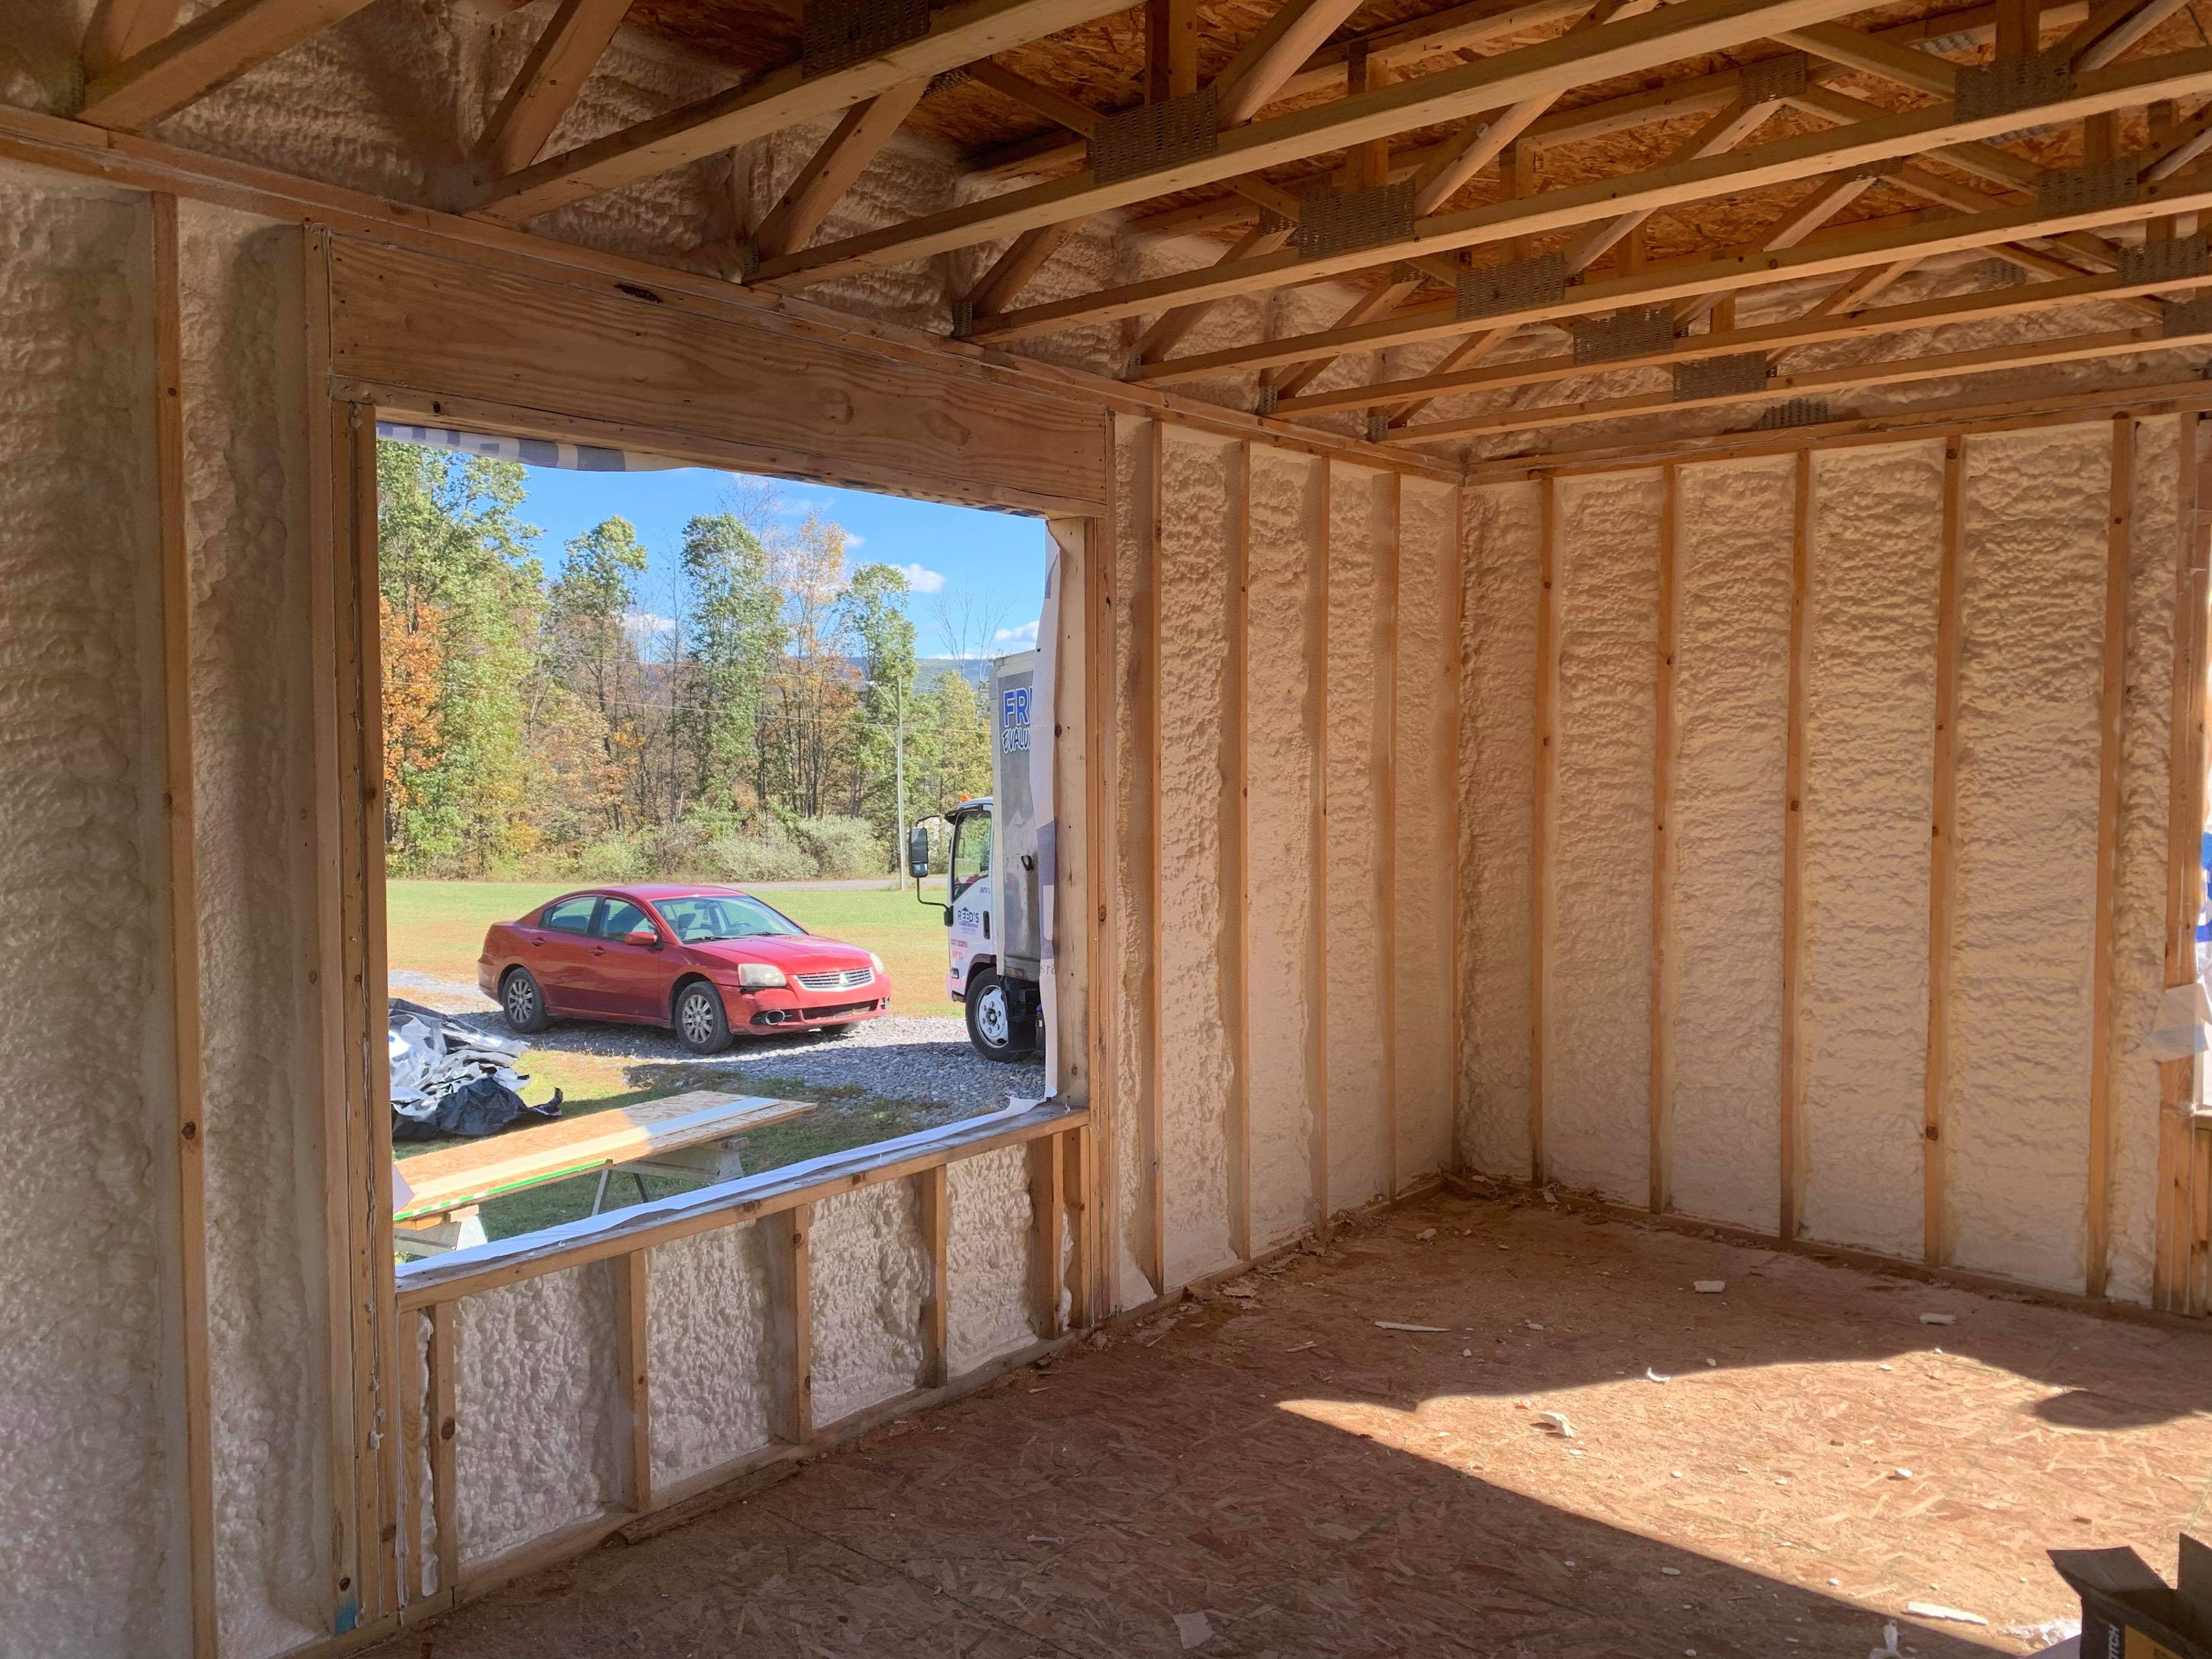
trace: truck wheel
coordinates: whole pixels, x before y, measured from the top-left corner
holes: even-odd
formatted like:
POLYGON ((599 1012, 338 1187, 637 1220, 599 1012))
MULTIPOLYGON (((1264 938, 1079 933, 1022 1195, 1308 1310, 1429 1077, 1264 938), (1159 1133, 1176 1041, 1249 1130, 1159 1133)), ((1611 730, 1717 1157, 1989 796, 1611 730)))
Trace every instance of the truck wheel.
POLYGON ((1028 1059, 1033 1051, 1027 1033, 1018 1029, 1006 990, 1000 978, 988 969, 979 969, 969 977, 964 998, 967 1028, 971 1042, 977 1053, 988 1060, 1008 1062, 1028 1059))

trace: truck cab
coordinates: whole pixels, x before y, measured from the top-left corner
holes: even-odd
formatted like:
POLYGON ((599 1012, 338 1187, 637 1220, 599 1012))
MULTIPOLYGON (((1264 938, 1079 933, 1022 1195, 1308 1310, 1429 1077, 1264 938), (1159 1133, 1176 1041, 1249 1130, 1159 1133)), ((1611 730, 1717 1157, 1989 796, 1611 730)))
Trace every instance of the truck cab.
MULTIPOLYGON (((994 666, 990 684, 994 727, 994 795, 964 800, 944 814, 952 834, 944 907, 948 933, 947 992, 963 1008, 971 1045, 988 1060, 1011 1061, 1030 1060, 1042 1050, 1041 974, 1036 817, 1030 783, 1030 704, 1037 658, 1034 651, 1002 659, 994 666)), ((918 887, 929 875, 927 830, 918 825, 910 838, 909 866, 918 887)))

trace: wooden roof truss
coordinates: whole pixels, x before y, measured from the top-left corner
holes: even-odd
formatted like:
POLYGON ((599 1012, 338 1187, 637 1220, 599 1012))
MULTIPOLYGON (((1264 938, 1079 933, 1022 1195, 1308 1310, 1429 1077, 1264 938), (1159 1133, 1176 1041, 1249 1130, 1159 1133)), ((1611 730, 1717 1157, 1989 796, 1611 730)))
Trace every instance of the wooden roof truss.
MULTIPOLYGON (((733 277, 780 293, 963 248, 999 250, 954 306, 948 332, 1000 343, 1126 323, 1126 379, 1151 384, 1249 375, 1259 409, 1288 417, 1364 416, 1370 438, 1412 444, 1729 403, 1752 404, 1994 368, 2212 343, 2212 278, 2195 222, 2212 197, 2212 43, 2154 48, 2148 38, 2185 0, 1997 0, 1867 28, 1850 21, 1865 0, 1471 0, 1380 28, 1353 26, 1360 0, 1289 0, 1201 87, 1194 0, 1148 0, 1145 106, 1107 112, 996 58, 1125 9, 1116 0, 957 0, 851 61, 797 60, 757 72, 727 91, 549 156, 547 144, 622 22, 629 0, 562 0, 477 141, 475 214, 514 225, 805 121, 836 124, 738 251, 733 277), (969 80, 1052 129, 973 157, 974 200, 860 234, 817 240, 837 202, 933 90, 969 80), (1233 239, 1217 256, 1167 275, 1024 306, 1022 291, 1082 225, 1111 212, 1139 239, 1222 233, 1233 239), (1996 347, 1929 351, 1838 368, 1792 368, 1791 349, 2087 305, 2126 307, 2135 322, 1996 347), (1190 351, 1186 342, 1225 301, 1333 278, 1360 294, 1328 328, 1190 351), (1770 204, 1765 227, 1735 246, 1657 263, 1644 246, 1653 216, 1719 201, 1770 204), (1931 263, 1984 254, 2015 278, 1970 293, 1884 303, 1885 291, 1931 263), (1495 397, 1635 368, 1653 372, 1651 391, 1570 404, 1495 397), (1344 359, 1437 342, 1445 349, 1418 372, 1323 386, 1344 359), (1784 319, 1738 326, 1737 301, 1790 284, 1784 319), (1133 115, 1167 145, 1132 167, 1101 132, 1126 145, 1133 115), (1576 176, 1538 188, 1536 157, 1583 145, 1576 176), (1582 89, 1626 77, 1636 89, 1577 102, 1582 89), (1587 146, 1629 162, 1594 171, 1587 146)), ((178 27, 176 0, 101 0, 85 39, 85 121, 138 131, 360 9, 366 0, 225 0, 178 27)))

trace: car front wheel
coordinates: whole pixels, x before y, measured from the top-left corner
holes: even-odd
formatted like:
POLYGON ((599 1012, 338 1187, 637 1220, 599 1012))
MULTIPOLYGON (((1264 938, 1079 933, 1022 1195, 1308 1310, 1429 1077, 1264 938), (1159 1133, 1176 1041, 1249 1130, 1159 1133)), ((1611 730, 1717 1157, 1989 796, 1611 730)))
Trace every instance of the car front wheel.
POLYGON ((504 1018, 510 1029, 521 1033, 534 1033, 544 1030, 550 1022, 542 990, 532 974, 526 969, 517 968, 511 970, 501 983, 501 1004, 504 1018))
POLYGON ((1033 1051, 1030 1034, 1017 1019, 1004 982, 989 969, 979 969, 970 976, 963 1000, 969 1036, 975 1049, 988 1060, 1011 1062, 1028 1059, 1033 1051))
POLYGON ((678 998, 674 1011, 675 1030, 680 1042, 688 1051, 702 1054, 719 1054, 730 1048, 732 1039, 720 994, 712 985, 699 981, 686 987, 678 998))

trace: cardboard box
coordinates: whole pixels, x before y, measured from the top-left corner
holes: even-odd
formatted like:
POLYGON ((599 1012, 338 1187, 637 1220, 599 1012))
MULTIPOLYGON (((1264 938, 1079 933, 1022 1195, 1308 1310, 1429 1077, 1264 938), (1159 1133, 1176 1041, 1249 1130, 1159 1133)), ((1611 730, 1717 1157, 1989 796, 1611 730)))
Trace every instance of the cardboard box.
POLYGON ((2081 1659, 2212 1659, 2212 1548, 2185 1534, 2180 1536, 2179 1585, 2171 1588, 2130 1548, 2050 1551, 2054 1568, 2081 1599, 2081 1659))

